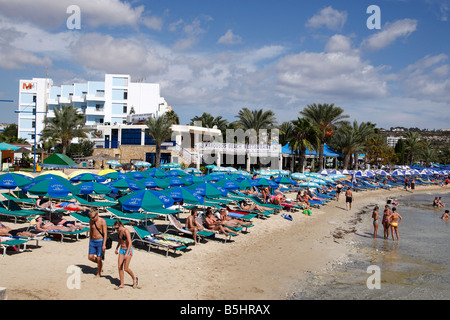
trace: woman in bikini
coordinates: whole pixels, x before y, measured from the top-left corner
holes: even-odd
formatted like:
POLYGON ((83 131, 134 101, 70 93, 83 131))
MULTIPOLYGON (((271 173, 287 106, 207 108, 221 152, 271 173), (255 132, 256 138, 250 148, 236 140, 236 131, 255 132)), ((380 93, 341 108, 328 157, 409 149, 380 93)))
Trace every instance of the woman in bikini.
POLYGON ((116 290, 124 288, 124 270, 132 277, 133 281, 132 287, 136 288, 138 284, 138 279, 129 267, 133 252, 131 237, 130 232, 124 225, 121 221, 116 221, 112 227, 118 232, 118 243, 116 248, 115 253, 119 255, 118 260, 118 265, 120 281, 120 285, 114 289, 116 290))
POLYGON ((389 229, 390 225, 389 224, 389 220, 391 213, 389 206, 390 205, 386 205, 384 211, 382 219, 382 223, 384 230, 384 239, 388 239, 389 235, 389 229))
POLYGON ((396 212, 396 208, 394 207, 393 206, 392 213, 389 219, 391 228, 392 238, 394 241, 394 232, 397 238, 397 242, 399 239, 398 226, 401 221, 402 221, 402 217, 400 216, 398 212, 396 212))
POLYGON ((374 235, 373 236, 375 239, 377 236, 377 232, 379 224, 379 220, 380 216, 379 217, 378 212, 379 208, 378 205, 376 205, 373 210, 372 218, 373 218, 374 235))

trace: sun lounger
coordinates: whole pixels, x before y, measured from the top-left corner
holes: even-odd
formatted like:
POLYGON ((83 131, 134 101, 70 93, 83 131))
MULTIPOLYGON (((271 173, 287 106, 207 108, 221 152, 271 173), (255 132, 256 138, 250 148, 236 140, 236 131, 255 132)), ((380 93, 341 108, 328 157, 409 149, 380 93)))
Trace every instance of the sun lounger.
POLYGON ((145 220, 152 219, 158 217, 158 215, 157 214, 147 213, 126 211, 122 211, 116 208, 109 207, 107 210, 111 215, 111 216, 121 220, 125 220, 130 221, 141 223, 145 222, 145 220))
MULTIPOLYGON (((150 233, 146 227, 142 225, 137 225, 133 227, 135 233, 133 234, 138 237, 136 239, 133 235, 132 243, 133 242, 137 241, 148 245, 148 250, 150 253, 151 247, 155 247, 159 249, 166 249, 166 257, 168 256, 169 250, 173 250, 173 253, 181 252, 183 250, 187 248, 185 244, 172 240, 164 239, 163 237, 159 237, 155 234, 150 233)), ((157 231, 159 235, 159 231, 155 230, 157 231)), ((153 224, 150 225, 154 226, 153 224)))
POLYGON ((12 201, 31 207, 35 207, 36 205, 36 200, 33 198, 29 198, 21 192, 19 193, 23 195, 23 197, 17 197, 15 192, 14 194, 14 192, 10 194, 8 193, 2 193, 2 196, 5 197, 6 200, 12 201))
POLYGON ((29 240, 22 239, 18 239, 7 237, 0 237, 1 238, 1 242, 0 245, 3 250, 3 256, 4 256, 8 247, 13 247, 23 245, 23 249, 22 251, 26 249, 26 245, 28 241, 29 240))
MULTIPOLYGON (((173 215, 168 215, 169 220, 170 224, 167 226, 166 233, 169 231, 174 231, 183 234, 185 234, 193 236, 193 232, 190 231, 185 229, 181 224, 179 220, 173 215)), ((197 236, 199 240, 202 238, 206 238, 213 237, 215 234, 212 232, 202 230, 197 232, 197 236)))
POLYGON ((73 196, 81 205, 86 206, 94 207, 99 208, 106 208, 114 206, 118 204, 113 202, 107 201, 89 201, 78 196, 75 195, 73 196))
POLYGON ((35 216, 43 213, 41 212, 36 210, 26 209, 21 209, 18 205, 18 204, 12 201, 11 200, 8 204, 8 200, 2 200, 4 201, 0 201, 0 215, 1 215, 14 218, 14 223, 17 223, 17 219, 21 218, 26 219, 29 217, 35 216))
POLYGON ((196 217, 196 220, 197 224, 198 224, 204 228, 204 231, 211 232, 215 234, 216 235, 221 235, 225 236, 223 238, 225 244, 229 239, 230 241, 232 236, 237 236, 237 233, 231 232, 230 233, 228 236, 221 232, 222 231, 209 229, 204 225, 204 218, 203 213, 200 212, 196 217))
POLYGON ((258 196, 250 196, 249 199, 250 199, 258 205, 269 208, 276 210, 282 210, 284 206, 272 204, 268 203, 264 203, 258 196))
MULTIPOLYGON (((90 219, 91 218, 87 215, 83 213, 75 212, 71 212, 70 215, 75 219, 81 223, 89 225, 90 219)), ((112 228, 115 222, 117 221, 121 221, 120 219, 113 219, 105 217, 102 217, 105 221, 108 228, 112 228)), ((122 221, 125 225, 126 224, 129 222, 127 221, 122 221)))

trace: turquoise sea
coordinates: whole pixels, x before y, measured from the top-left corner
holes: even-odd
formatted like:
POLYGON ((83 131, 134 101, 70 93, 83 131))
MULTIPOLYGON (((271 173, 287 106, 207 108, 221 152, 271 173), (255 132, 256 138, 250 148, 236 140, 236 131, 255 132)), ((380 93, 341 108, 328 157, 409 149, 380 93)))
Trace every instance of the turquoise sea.
MULTIPOLYGON (((393 241, 390 235, 388 240, 383 239, 383 226, 379 226, 377 239, 373 239, 372 208, 367 208, 361 216, 362 220, 356 227, 356 231, 352 236, 356 245, 352 251, 347 262, 336 267, 330 272, 312 275, 307 281, 299 284, 291 299, 296 300, 326 299, 331 300, 341 299, 348 300, 385 300, 389 299, 410 300, 445 300, 450 299, 450 221, 444 221, 440 218, 444 211, 450 207, 450 190, 443 190, 437 193, 409 193, 397 199, 398 203, 398 211, 403 218, 399 227, 400 241, 393 241), (441 196, 447 207, 442 209, 434 208, 431 204, 435 196, 441 196), (374 281, 371 280, 378 275, 380 276, 379 288, 369 289, 368 284, 373 287, 374 281), (376 274, 372 271, 373 266, 380 272, 376 274)), ((386 203, 379 203, 380 215, 386 203)))

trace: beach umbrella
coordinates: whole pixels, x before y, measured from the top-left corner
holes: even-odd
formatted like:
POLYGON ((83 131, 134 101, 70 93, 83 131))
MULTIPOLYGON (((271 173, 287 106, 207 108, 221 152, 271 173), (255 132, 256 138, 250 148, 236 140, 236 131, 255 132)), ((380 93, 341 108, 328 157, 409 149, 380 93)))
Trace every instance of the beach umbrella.
POLYGON ((327 184, 327 182, 323 180, 319 179, 309 179, 311 180, 307 180, 307 182, 316 183, 316 184, 325 185, 327 184))
POLYGON ((138 161, 132 164, 136 167, 149 167, 152 165, 148 162, 144 161, 138 161))
POLYGON ((196 168, 189 168, 185 169, 185 172, 192 175, 198 174, 202 174, 202 171, 196 168))
POLYGON ((102 175, 108 179, 115 180, 121 179, 125 179, 128 178, 125 174, 125 173, 115 171, 114 169, 113 172, 110 172, 104 175, 102 175))
MULTIPOLYGON (((64 180, 53 178, 48 179, 43 179, 35 181, 30 184, 26 187, 26 191, 34 195, 42 196, 50 198, 60 198, 66 196, 74 191, 74 187, 68 180, 64 180)), ((24 190, 24 188, 21 189, 24 190)))
POLYGON ((393 171, 391 175, 394 176, 404 176, 404 175, 403 171, 397 169, 393 171))
POLYGON ((378 175, 381 175, 386 176, 390 175, 387 171, 383 170, 377 170, 374 172, 378 175))
POLYGON ((320 186, 320 185, 314 182, 301 182, 297 184, 298 187, 302 187, 319 188, 320 186))
POLYGON ((185 188, 179 187, 175 187, 177 188, 171 188, 163 191, 161 192, 165 194, 172 198, 175 202, 179 202, 184 201, 185 203, 194 204, 203 204, 204 202, 204 198, 198 194, 196 195, 191 191, 185 188))
POLYGON ((329 174, 327 170, 325 169, 324 169, 320 171, 319 174, 324 175, 328 175, 329 174))
POLYGON ((278 186, 278 184, 274 181, 269 179, 263 178, 259 178, 258 180, 257 178, 258 184, 259 182, 261 186, 269 186, 273 188, 277 188, 278 186))
POLYGON ((291 179, 292 178, 299 180, 303 180, 307 179, 307 176, 305 174, 296 172, 297 173, 292 173, 291 175, 291 179))
POLYGON ((129 194, 118 199, 119 203, 122 205, 123 209, 131 211, 138 211, 141 209, 145 211, 150 211, 164 207, 166 208, 172 206, 174 203, 174 199, 160 192, 155 191, 151 190, 141 190, 129 194))
POLYGON ((48 170, 50 171, 41 172, 39 176, 43 176, 48 175, 58 176, 63 178, 67 180, 69 180, 69 177, 61 171, 55 170, 48 170))
POLYGON ((181 166, 180 164, 174 163, 163 163, 165 164, 160 164, 160 168, 180 168, 181 166))
POLYGON ((225 174, 217 172, 216 173, 212 173, 204 176, 203 178, 208 181, 218 181, 225 178, 225 174))
POLYGON ((28 172, 22 171, 14 171, 14 174, 16 174, 24 176, 29 178, 34 179, 35 176, 32 174, 28 172))
POLYGON ((179 187, 184 185, 185 184, 180 178, 173 176, 172 177, 168 177, 164 179, 163 180, 168 183, 170 187, 179 187))
POLYGON ((110 173, 117 173, 117 171, 116 170, 107 168, 108 169, 104 169, 98 172, 97 174, 102 176, 106 175, 110 173))
POLYGON ((109 160, 111 161, 106 161, 106 164, 113 166, 122 166, 122 165, 119 161, 115 160, 109 160))
POLYGON ((175 176, 184 177, 189 175, 183 170, 179 169, 178 169, 172 169, 167 172, 167 176, 175 176))
POLYGON ((298 183, 292 179, 291 179, 287 177, 277 177, 273 179, 275 180, 274 181, 279 184, 290 185, 295 185, 298 183))
POLYGON ((89 194, 93 193, 98 194, 108 194, 112 192, 114 188, 112 188, 107 185, 94 181, 88 181, 90 182, 85 182, 74 186, 74 194, 89 194))
POLYGON ((164 189, 170 186, 169 182, 165 181, 164 180, 151 177, 144 179, 139 182, 147 188, 160 188, 164 189))
POLYGON ((228 191, 237 190, 239 190, 239 185, 235 181, 228 179, 222 179, 218 181, 213 185, 221 187, 228 191))
POLYGON ((83 169, 79 170, 76 170, 72 172, 68 175, 68 178, 69 180, 74 177, 83 173, 91 173, 93 172, 83 169))
POLYGON ((167 175, 165 171, 158 168, 151 168, 153 169, 148 169, 143 172, 152 177, 159 178, 163 178, 167 176, 167 175))
POLYGON ((209 198, 214 198, 224 196, 226 196, 228 192, 224 189, 219 186, 215 186, 214 184, 206 182, 201 184, 188 187, 191 190, 193 190, 194 195, 198 195, 209 198))
POLYGON ((132 171, 125 173, 125 175, 128 178, 138 180, 144 179, 149 177, 148 175, 143 173, 144 172, 136 171, 132 171))
POLYGON ((122 179, 116 180, 109 185, 120 190, 125 190, 129 189, 133 191, 139 190, 143 190, 144 188, 143 186, 135 181, 133 181, 127 178, 122 179))
POLYGON ((102 182, 106 181, 107 178, 106 177, 95 174, 89 172, 87 173, 82 173, 71 178, 70 181, 73 182, 86 182, 91 181, 102 182))
POLYGON ((181 179, 187 183, 184 184, 189 184, 204 183, 205 181, 205 179, 203 177, 199 176, 187 176, 181 179))
MULTIPOLYGON (((0 175, 0 189, 8 189, 8 192, 11 197, 11 190, 14 189, 23 187, 32 183, 32 179, 28 177, 21 175, 13 173, 8 173, 0 175)), ((8 211, 10 207, 10 196, 8 199, 8 211)))
POLYGON ((237 181, 238 187, 239 185, 239 190, 247 190, 252 188, 252 185, 248 179, 242 179, 244 180, 237 181))

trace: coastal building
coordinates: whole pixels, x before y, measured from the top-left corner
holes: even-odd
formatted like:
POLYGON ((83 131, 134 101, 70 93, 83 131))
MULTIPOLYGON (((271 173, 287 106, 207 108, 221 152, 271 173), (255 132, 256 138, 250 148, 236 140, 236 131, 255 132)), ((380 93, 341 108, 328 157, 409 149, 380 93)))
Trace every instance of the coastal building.
POLYGON ((26 139, 29 143, 34 143, 34 135, 37 134, 36 140, 39 144, 40 134, 44 127, 43 121, 46 117, 50 118, 54 116, 54 109, 64 105, 71 105, 85 116, 85 125, 90 127, 99 125, 110 126, 126 123, 129 114, 144 114, 155 117, 171 109, 164 98, 160 96, 160 84, 153 83, 131 82, 130 75, 116 74, 105 74, 104 81, 90 81, 66 85, 54 86, 51 78, 34 78, 30 80, 19 80, 18 138, 26 139))

